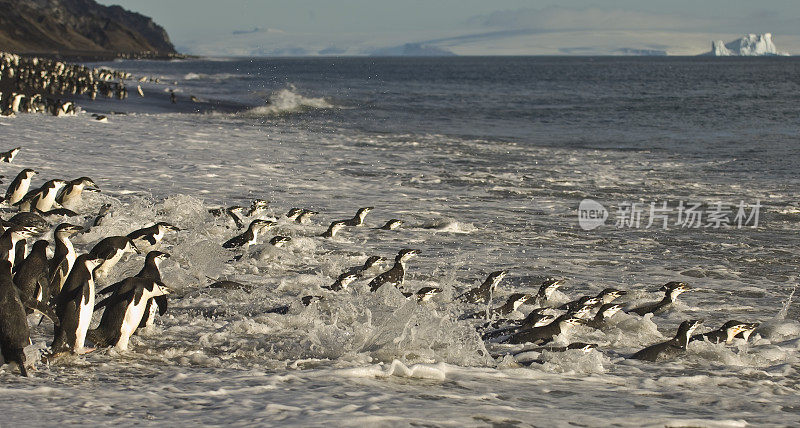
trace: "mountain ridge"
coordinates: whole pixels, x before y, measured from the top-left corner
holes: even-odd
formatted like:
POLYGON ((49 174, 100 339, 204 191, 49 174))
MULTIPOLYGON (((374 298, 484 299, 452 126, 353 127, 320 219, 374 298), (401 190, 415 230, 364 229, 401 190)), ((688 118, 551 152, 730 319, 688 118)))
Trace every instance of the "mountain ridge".
POLYGON ((48 55, 125 56, 173 56, 177 53, 166 31, 150 18, 135 12, 128 11, 119 6, 103 6, 92 0, 0 0, 0 50, 22 54, 48 55))

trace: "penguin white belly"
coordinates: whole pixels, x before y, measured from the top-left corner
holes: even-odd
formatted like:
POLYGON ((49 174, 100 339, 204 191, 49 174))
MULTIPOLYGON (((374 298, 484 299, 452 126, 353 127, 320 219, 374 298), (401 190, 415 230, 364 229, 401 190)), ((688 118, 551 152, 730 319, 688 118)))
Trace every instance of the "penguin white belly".
MULTIPOLYGON (((74 249, 70 248, 70 250, 67 254, 65 258, 67 261, 67 275, 74 265, 75 262, 77 258, 77 254, 75 253, 74 249)), ((65 276, 64 281, 66 278, 65 276)))
POLYGON ((63 194, 61 205, 66 208, 70 209, 74 209, 77 205, 80 199, 81 193, 76 190, 63 194))
POLYGON ((165 234, 165 231, 160 228, 159 229, 158 233, 154 234, 153 237, 155 241, 155 245, 157 245, 163 238, 165 234))
POLYGON ((84 348, 85 340, 91 321, 95 303, 94 292, 94 287, 92 286, 89 298, 85 302, 82 297, 79 312, 79 319, 76 334, 76 342, 73 349, 79 354, 84 348))
POLYGON ((46 212, 52 209, 54 202, 55 202, 56 192, 51 191, 38 200, 36 207, 38 210, 46 212))
POLYGON ((127 350, 129 342, 131 336, 139 325, 142 319, 147 302, 147 298, 141 298, 139 304, 134 305, 132 300, 126 310, 124 318, 120 327, 120 336, 115 347, 119 350, 127 350))
POLYGON ((27 186, 23 185, 18 188, 13 192, 8 201, 9 204, 12 205, 20 201, 25 195, 28 192, 29 188, 29 181, 27 186))

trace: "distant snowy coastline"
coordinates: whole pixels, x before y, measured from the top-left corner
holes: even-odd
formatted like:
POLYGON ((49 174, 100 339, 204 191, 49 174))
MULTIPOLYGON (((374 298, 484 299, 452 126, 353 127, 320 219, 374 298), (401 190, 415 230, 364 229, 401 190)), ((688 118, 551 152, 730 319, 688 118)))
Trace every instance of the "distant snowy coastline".
POLYGON ((761 34, 748 34, 738 39, 728 43, 725 43, 721 40, 712 41, 712 47, 711 51, 703 54, 709 56, 788 56, 790 54, 778 51, 772 39, 772 33, 765 33, 761 34))

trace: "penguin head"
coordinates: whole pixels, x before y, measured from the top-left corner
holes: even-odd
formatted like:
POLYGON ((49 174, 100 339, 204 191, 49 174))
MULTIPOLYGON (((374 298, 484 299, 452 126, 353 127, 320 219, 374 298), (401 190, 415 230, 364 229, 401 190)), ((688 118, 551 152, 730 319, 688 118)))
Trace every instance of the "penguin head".
POLYGON ((344 221, 335 221, 330 224, 329 229, 330 230, 332 234, 334 234, 339 230, 346 226, 346 222, 344 221))
POLYGON ((250 209, 250 215, 253 215, 253 213, 263 210, 265 210, 268 206, 269 202, 267 200, 261 199, 256 199, 252 201, 250 209))
POLYGON ((529 321, 533 321, 533 327, 540 327, 551 324, 556 318, 554 315, 541 313, 533 317, 535 318, 529 321))
POLYGON ((292 220, 296 218, 303 210, 304 209, 298 208, 292 208, 287 212, 286 217, 292 220))
POLYGON ((676 334, 675 339, 679 339, 682 343, 686 344, 693 333, 704 321, 703 319, 694 319, 690 320, 683 321, 680 325, 676 334))
POLYGON ((24 227, 16 225, 12 225, 7 229, 5 233, 10 233, 12 237, 12 240, 18 240, 25 239, 29 238, 35 234, 35 229, 28 227, 24 227))
POLYGON ((370 256, 366 261, 362 268, 362 270, 366 270, 371 268, 372 267, 385 261, 386 261, 386 257, 376 256, 370 256))
POLYGON ((55 234, 60 234, 73 235, 80 232, 85 229, 81 226, 75 225, 68 223, 62 223, 57 226, 55 230, 55 234))
POLYGON ((417 256, 420 252, 419 250, 415 249, 401 249, 396 257, 396 262, 405 262, 417 256))
POLYGON ((51 185, 57 190, 59 190, 67 185, 68 183, 67 181, 60 179, 54 179, 50 181, 51 185))
POLYGON ((491 287, 496 288, 498 284, 502 281, 507 274, 508 272, 504 270, 501 270, 493 272, 488 276, 487 281, 493 286, 491 287))
POLYGON ((571 316, 566 318, 562 321, 562 327, 570 328, 578 325, 582 325, 586 324, 586 321, 582 319, 575 316, 571 316))
POLYGON ((606 288, 597 296, 605 303, 609 303, 628 293, 624 290, 620 290, 613 288, 606 288))
POLYGON ((403 221, 398 219, 391 219, 382 227, 385 229, 393 230, 398 228, 402 225, 403 221))
POLYGON ((170 257, 170 254, 163 252, 154 250, 149 252, 146 257, 146 261, 150 261, 151 262, 158 266, 165 260, 170 257))
POLYGON ((562 280, 553 278, 548 278, 540 285, 539 295, 549 298, 550 295, 562 285, 562 280))
POLYGON ((358 208, 356 215, 359 218, 363 220, 363 219, 370 211, 374 210, 374 207, 363 207, 359 209, 358 208))
POLYGON ((673 301, 681 294, 691 289, 689 285, 683 282, 673 281, 662 286, 659 290, 665 292, 665 295, 669 297, 673 301))
POLYGON ((419 302, 426 302, 428 301, 438 294, 442 293, 442 289, 437 287, 425 287, 419 290, 418 290, 416 294, 419 302))
POLYGON ((255 219, 249 224, 249 229, 254 232, 264 230, 268 230, 275 226, 275 222, 270 220, 255 219))
POLYGON ((45 240, 38 240, 33 244, 31 253, 36 253, 36 252, 44 254, 49 246, 49 242, 45 240))
POLYGON ((587 317, 591 312, 593 308, 593 306, 582 305, 574 311, 573 310, 572 314, 574 317, 583 319, 587 317))
POLYGON ((722 325, 721 329, 725 331, 728 337, 727 343, 729 342, 736 336, 741 334, 740 338, 741 337, 749 336, 759 325, 759 323, 748 323, 735 320, 731 320, 722 325))
POLYGON ((275 236, 270 240, 270 244, 277 247, 281 247, 287 243, 291 241, 291 238, 286 236, 275 236))
POLYGON ((322 296, 318 296, 310 295, 308 296, 304 296, 301 300, 302 304, 305 306, 309 306, 311 303, 322 300, 323 298, 322 296))
POLYGON ((169 223, 165 222, 159 222, 155 224, 161 229, 169 230, 174 231, 180 231, 181 229, 169 223))
POLYGON ((345 290, 351 283, 357 279, 358 279, 358 274, 354 273, 347 272, 342 274, 338 277, 337 281, 341 286, 345 290))
POLYGON ((594 297, 590 297, 586 299, 582 302, 582 306, 585 307, 594 308, 601 305, 603 300, 599 297, 595 296, 594 297))
POLYGON ((601 307, 598 313, 601 314, 603 318, 610 318, 622 309, 622 304, 608 303, 601 306, 601 307))
POLYGON ((100 192, 99 187, 95 184, 91 178, 87 177, 81 177, 72 181, 71 184, 76 185, 82 186, 84 190, 92 192, 100 192))
POLYGON ((570 343, 567 347, 568 350, 580 350, 585 353, 587 353, 594 349, 595 349, 599 346, 598 345, 593 343, 573 342, 575 343, 570 343))
POLYGON ((318 214, 318 212, 316 211, 304 209, 299 214, 296 219, 297 221, 302 222, 310 217, 318 214))
POLYGON ((515 311, 523 304, 527 301, 532 297, 530 294, 522 293, 515 293, 510 295, 506 303, 511 305, 515 311))

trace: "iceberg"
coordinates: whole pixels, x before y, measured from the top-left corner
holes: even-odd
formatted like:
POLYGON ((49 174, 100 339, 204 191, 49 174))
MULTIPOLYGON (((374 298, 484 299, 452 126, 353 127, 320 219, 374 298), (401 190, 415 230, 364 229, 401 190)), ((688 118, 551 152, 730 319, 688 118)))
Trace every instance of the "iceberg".
POLYGON ((773 42, 771 33, 765 33, 761 34, 748 34, 738 39, 725 44, 722 40, 712 41, 712 50, 704 55, 713 56, 788 56, 788 53, 779 52, 773 42))

